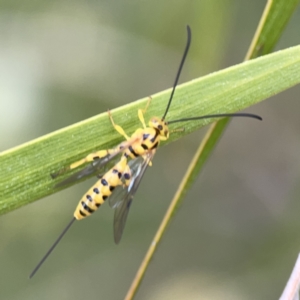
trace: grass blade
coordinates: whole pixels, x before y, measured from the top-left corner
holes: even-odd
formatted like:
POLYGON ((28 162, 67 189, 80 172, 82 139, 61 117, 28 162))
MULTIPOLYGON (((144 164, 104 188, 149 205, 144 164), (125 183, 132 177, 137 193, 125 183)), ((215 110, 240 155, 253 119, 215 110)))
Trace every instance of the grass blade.
MULTIPOLYGON (((129 289, 125 299, 128 300, 133 299, 142 280, 148 266, 168 225, 169 224, 174 213, 180 204, 186 193, 194 182, 202 168, 202 167, 210 155, 224 132, 230 120, 228 117, 220 121, 213 124, 209 129, 206 135, 195 154, 181 182, 175 195, 170 204, 157 232, 154 237, 129 289)), ((290 18, 297 5, 299 4, 299 0, 292 1, 287 4, 284 0, 280 0, 276 1, 268 1, 258 27, 251 44, 245 59, 246 60, 271 52, 282 33, 284 27, 290 18)))
MULTIPOLYGON (((97 149, 104 149, 115 146, 122 140, 112 127, 106 112, 99 115, 60 130, 4 152, 0 153, 0 215, 58 191, 54 186, 59 180, 52 180, 49 174, 58 170, 81 158, 97 149)), ((170 112, 166 119, 171 120, 187 117, 216 113, 237 112, 299 83, 300 79, 300 45, 279 52, 240 64, 178 86, 170 112)), ((137 109, 145 106, 147 99, 143 99, 111 111, 117 124, 122 124, 126 132, 131 133, 137 128, 137 109)), ((153 96, 152 102, 147 115, 151 116, 156 115, 161 116, 164 109, 171 90, 166 90, 153 96)), ((214 120, 208 119, 185 123, 185 132, 176 133, 171 136, 168 143, 198 129, 214 120)), ((180 128, 181 124, 176 123, 171 129, 180 128)))
POLYGON ((295 300, 299 299, 299 295, 300 277, 300 256, 299 254, 295 264, 292 272, 284 290, 279 300, 295 300))

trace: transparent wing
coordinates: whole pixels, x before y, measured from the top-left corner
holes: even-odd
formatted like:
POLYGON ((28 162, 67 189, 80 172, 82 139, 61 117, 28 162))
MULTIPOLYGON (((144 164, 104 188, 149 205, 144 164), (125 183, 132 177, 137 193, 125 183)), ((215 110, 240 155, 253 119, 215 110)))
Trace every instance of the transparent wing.
POLYGON ((115 203, 114 226, 114 238, 116 245, 120 242, 126 222, 129 210, 134 196, 138 188, 144 174, 147 168, 155 153, 155 151, 150 151, 146 155, 142 163, 138 163, 133 165, 133 170, 136 165, 136 170, 133 175, 129 187, 124 189, 125 191, 123 198, 120 198, 120 201, 115 203))
POLYGON ((98 175, 103 174, 108 170, 113 167, 118 160, 120 155, 130 146, 137 140, 133 139, 132 139, 130 140, 122 143, 117 146, 113 152, 105 156, 94 161, 87 166, 81 170, 71 175, 71 176, 55 185, 55 187, 61 187, 77 181, 83 178, 95 174, 93 175, 98 175))
MULTIPOLYGON (((124 200, 127 193, 128 195, 128 187, 119 186, 118 185, 112 194, 108 199, 109 204, 111 208, 116 209, 124 200)), ((134 159, 129 161, 128 164, 131 171, 132 177, 132 178, 136 176, 136 173, 140 165, 143 164, 144 160, 143 157, 138 157, 134 159)))
POLYGON ((83 169, 71 175, 71 176, 55 185, 55 187, 61 187, 77 181, 83 178, 95 174, 93 175, 98 175, 103 174, 113 166, 119 158, 119 157, 121 153, 120 151, 116 154, 110 155, 110 154, 102 158, 98 159, 94 161, 83 169))

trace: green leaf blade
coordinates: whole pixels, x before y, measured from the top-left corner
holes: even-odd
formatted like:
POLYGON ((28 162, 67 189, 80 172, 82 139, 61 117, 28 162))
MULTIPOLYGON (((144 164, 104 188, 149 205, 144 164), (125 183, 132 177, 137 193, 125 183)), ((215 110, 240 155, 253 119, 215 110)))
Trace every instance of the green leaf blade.
MULTIPOLYGON (((0 213, 2 214, 55 192, 54 185, 63 178, 52 181, 50 174, 96 150, 114 147, 123 140, 111 125, 106 112, 99 115, 55 132, 28 143, 4 152, 0 156, 0 189, 1 193, 0 206, 0 213)), ((234 66, 229 68, 189 82, 178 86, 167 120, 217 113, 235 112, 246 108, 291 87, 300 82, 300 45, 277 53, 234 66)), ((147 99, 143 99, 124 106, 112 111, 115 122, 123 127, 128 134, 133 133, 140 126, 137 116, 137 110, 144 107, 147 99)), ((171 90, 167 90, 152 96, 153 100, 146 115, 146 120, 153 115, 162 116, 171 90)), ((208 119, 184 123, 185 132, 174 133, 167 142, 175 141, 185 135, 215 120, 208 119)), ((174 124, 171 129, 181 128, 183 123, 174 124)))

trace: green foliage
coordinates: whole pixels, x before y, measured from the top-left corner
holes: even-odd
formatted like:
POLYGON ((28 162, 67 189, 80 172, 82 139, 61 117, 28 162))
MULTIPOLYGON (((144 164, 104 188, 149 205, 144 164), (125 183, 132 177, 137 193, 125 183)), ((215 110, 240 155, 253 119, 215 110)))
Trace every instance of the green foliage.
MULTIPOLYGON (((91 118, 2 153, 0 157, 1 172, 0 183, 1 196, 0 209, 1 214, 55 192, 54 186, 55 182, 50 178, 49 174, 63 167, 95 150, 114 146, 122 140, 112 127, 106 113, 102 113, 98 116, 91 118)), ((234 66, 229 68, 189 82, 178 86, 168 117, 169 120, 215 113, 237 112, 263 100, 300 82, 300 46, 298 46, 234 66)), ((147 99, 143 99, 124 106, 112 111, 116 123, 121 124, 129 134, 138 127, 136 112, 138 108, 144 107, 147 99)), ((146 116, 156 115, 161 116, 164 111, 171 90, 167 90, 152 96, 154 97, 146 116)), ((173 141, 213 121, 212 120, 195 121, 185 123, 185 132, 173 134, 168 142, 173 141)), ((171 128, 182 127, 181 123, 171 128)))

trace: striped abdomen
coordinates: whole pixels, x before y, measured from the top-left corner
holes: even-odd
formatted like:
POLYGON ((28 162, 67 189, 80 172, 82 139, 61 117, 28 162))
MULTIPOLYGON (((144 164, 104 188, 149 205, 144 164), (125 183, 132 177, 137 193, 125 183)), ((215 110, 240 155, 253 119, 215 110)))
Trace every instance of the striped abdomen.
POLYGON ((131 173, 125 157, 122 157, 120 161, 101 178, 95 185, 90 188, 80 201, 74 213, 74 217, 78 220, 82 219, 90 215, 102 205, 105 201, 112 193, 115 188, 119 185, 128 185, 130 181, 131 173))

